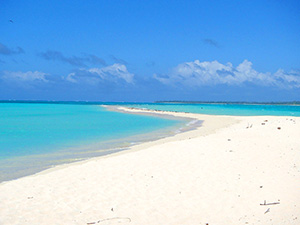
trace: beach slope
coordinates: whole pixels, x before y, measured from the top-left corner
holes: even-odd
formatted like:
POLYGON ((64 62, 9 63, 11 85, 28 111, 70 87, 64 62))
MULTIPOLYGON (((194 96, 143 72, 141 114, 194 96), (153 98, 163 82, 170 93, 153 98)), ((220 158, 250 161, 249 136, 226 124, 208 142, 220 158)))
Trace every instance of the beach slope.
MULTIPOLYGON (((73 164, 59 166, 41 173, 0 184, 0 224, 6 225, 17 224, 94 224, 177 225, 187 224, 191 225, 242 224, 300 224, 300 117, 253 116, 249 117, 225 116, 216 116, 182 113, 160 112, 150 112, 168 114, 204 120, 202 127, 170 137, 132 147, 130 150, 73 164)), ((125 109, 137 113, 143 110, 125 109)))

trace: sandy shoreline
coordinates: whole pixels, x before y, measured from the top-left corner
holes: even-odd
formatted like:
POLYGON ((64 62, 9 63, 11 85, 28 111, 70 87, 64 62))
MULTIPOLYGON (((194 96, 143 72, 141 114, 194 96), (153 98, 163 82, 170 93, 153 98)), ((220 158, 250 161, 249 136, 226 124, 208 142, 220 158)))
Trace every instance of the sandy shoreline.
POLYGON ((61 166, 30 176, 0 184, 0 224, 154 224, 289 224, 300 224, 300 117, 290 117, 261 116, 253 117, 215 116, 196 114, 162 112, 171 115, 188 117, 204 121, 200 128, 163 139, 134 146, 131 150, 82 162, 61 166))

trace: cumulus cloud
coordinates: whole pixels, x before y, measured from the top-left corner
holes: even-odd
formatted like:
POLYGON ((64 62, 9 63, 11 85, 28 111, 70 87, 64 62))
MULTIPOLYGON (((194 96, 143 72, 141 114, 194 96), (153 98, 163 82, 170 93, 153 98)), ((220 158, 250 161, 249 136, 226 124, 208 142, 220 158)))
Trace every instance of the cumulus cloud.
POLYGON ((75 66, 86 66, 86 63, 102 65, 106 65, 106 62, 102 59, 95 55, 91 54, 85 54, 81 57, 75 56, 68 57, 64 56, 61 52, 57 51, 49 51, 51 50, 37 54, 41 57, 46 60, 59 61, 75 66))
POLYGON ((231 63, 222 64, 217 61, 207 62, 208 61, 200 62, 198 59, 193 62, 187 62, 180 64, 176 67, 169 73, 165 75, 159 75, 155 74, 154 78, 158 80, 162 83, 169 85, 181 85, 194 87, 208 85, 226 84, 229 85, 240 85, 244 83, 252 83, 257 85, 268 86, 275 86, 283 88, 300 88, 300 73, 292 72, 288 73, 280 69, 274 74, 268 72, 266 73, 259 72, 253 69, 251 61, 245 60, 235 68, 231 63))
POLYGON ((75 83, 83 82, 91 84, 96 84, 100 82, 109 81, 109 82, 118 83, 122 81, 129 84, 133 84, 134 82, 134 74, 130 73, 125 65, 119 64, 118 65, 117 63, 110 66, 99 68, 81 69, 75 72, 70 73, 66 78, 66 80, 70 82, 75 83))
POLYGON ((37 71, 31 72, 33 71, 23 72, 19 71, 15 72, 11 71, 4 71, 2 77, 1 75, 1 79, 7 81, 26 82, 38 81, 43 82, 48 82, 50 81, 45 78, 46 74, 42 72, 37 71))
POLYGON ((20 47, 18 47, 15 49, 10 48, 1 43, 0 44, 0 54, 5 55, 11 55, 24 53, 24 50, 20 47))
POLYGON ((44 88, 50 84, 53 83, 48 79, 48 75, 45 73, 37 71, 29 71, 25 72, 17 71, 0 71, 0 84, 4 85, 9 88, 13 90, 18 90, 18 88, 24 89, 39 88, 44 88))

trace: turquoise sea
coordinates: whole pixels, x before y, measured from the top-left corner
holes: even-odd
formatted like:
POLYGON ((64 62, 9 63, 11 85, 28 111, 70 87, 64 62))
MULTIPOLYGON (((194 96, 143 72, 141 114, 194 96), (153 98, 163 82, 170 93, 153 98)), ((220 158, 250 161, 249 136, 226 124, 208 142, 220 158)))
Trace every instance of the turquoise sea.
POLYGON ((284 116, 293 116, 300 117, 300 105, 278 105, 266 104, 268 105, 260 104, 230 104, 226 103, 220 104, 222 103, 215 104, 211 103, 203 104, 192 103, 194 104, 182 103, 144 103, 140 104, 129 104, 126 106, 131 107, 142 108, 156 110, 174 111, 194 113, 213 115, 223 115, 246 116, 259 116, 263 115, 284 116))
POLYGON ((151 116, 135 115, 109 111, 98 105, 76 104, 60 104, 0 103, 0 181, 11 179, 30 174, 58 164, 76 161, 121 150, 133 144, 133 142, 139 142, 168 135, 173 130, 181 125, 185 122, 179 120, 162 118, 151 116))
POLYGON ((239 104, 195 104, 173 103, 117 103, 81 102, 57 102, 51 103, 47 102, 31 103, 0 103, 0 182, 32 174, 56 165, 72 162, 116 152, 123 150, 134 144, 159 138, 174 134, 187 124, 187 120, 121 113, 110 111, 99 105, 119 105, 132 107, 171 111, 177 111, 217 115, 235 115, 242 116, 263 115, 286 116, 300 116, 300 106, 290 105, 261 105, 239 104))

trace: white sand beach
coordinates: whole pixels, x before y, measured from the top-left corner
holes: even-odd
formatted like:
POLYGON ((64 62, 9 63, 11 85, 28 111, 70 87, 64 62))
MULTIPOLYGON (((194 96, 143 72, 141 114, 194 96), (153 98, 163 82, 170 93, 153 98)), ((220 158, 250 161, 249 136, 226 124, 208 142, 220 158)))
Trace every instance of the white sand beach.
MULTIPOLYGON (((203 126, 197 129, 159 140, 135 146, 126 151, 77 163, 59 166, 34 175, 7 182, 0 183, 0 225, 51 225, 100 224, 165 225, 185 225, 272 224, 300 224, 300 117, 254 116, 248 117, 207 115, 169 112, 151 112, 195 118, 203 121, 203 126)), ((136 112, 144 110, 125 109, 136 112)))

